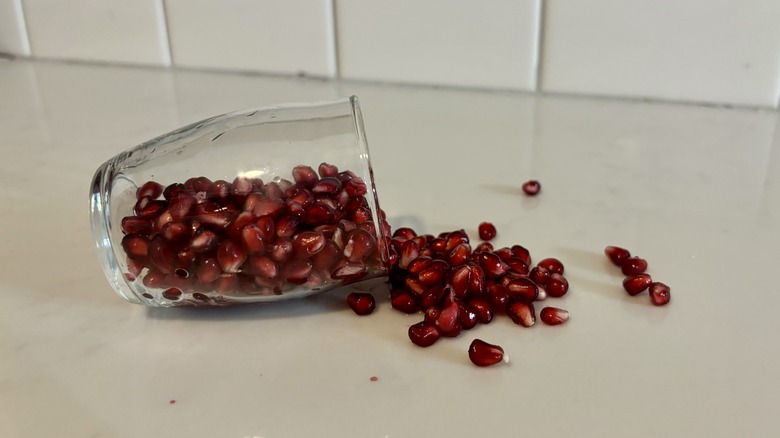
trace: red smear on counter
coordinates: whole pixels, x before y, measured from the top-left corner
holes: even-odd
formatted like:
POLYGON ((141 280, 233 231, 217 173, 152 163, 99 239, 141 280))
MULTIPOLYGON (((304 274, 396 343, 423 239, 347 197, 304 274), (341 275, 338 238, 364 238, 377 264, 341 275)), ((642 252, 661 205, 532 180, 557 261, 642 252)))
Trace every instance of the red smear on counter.
POLYGON ((169 399, 169 404, 175 404, 176 402, 176 400, 175 399, 171 399, 170 401, 169 399))
POLYGON ((378 377, 376 376, 372 376, 371 378, 370 376, 370 381, 374 382, 378 381, 378 377))

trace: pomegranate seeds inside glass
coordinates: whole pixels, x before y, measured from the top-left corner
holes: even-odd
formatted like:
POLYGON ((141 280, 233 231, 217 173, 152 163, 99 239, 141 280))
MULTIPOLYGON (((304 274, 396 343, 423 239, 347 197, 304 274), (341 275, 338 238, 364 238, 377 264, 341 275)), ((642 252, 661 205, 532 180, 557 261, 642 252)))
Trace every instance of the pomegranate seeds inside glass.
POLYGON ((97 170, 92 183, 90 198, 92 230, 104 273, 114 290, 126 300, 151 306, 218 306, 283 300, 323 292, 340 286, 385 275, 389 268, 389 229, 378 203, 358 99, 353 97, 332 102, 278 106, 230 113, 198 122, 161 136, 111 158, 97 170))

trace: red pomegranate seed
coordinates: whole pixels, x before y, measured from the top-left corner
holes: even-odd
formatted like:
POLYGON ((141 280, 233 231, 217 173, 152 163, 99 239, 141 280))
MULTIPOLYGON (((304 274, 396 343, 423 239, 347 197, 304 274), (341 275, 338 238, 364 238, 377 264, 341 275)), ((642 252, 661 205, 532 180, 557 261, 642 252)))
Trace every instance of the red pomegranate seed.
POLYGON ((275 235, 275 226, 274 222, 273 217, 269 216, 260 216, 255 223, 259 230, 260 235, 264 241, 264 242, 269 243, 274 241, 275 235))
POLYGON ((407 267, 408 272, 414 274, 418 274, 423 271, 430 267, 433 261, 430 257, 424 256, 419 256, 410 262, 407 267))
POLYGON ((406 240, 413 239, 411 238, 417 237, 417 235, 415 231, 409 228, 400 228, 396 230, 395 231, 392 235, 393 238, 398 238, 405 241, 406 240))
POLYGON ((127 216, 122 219, 121 224, 122 231, 126 234, 134 234, 149 235, 152 231, 152 222, 149 220, 144 218, 132 216, 127 216))
POLYGON ((280 262, 284 262, 292 256, 294 248, 293 243, 290 239, 284 238, 279 238, 275 243, 271 245, 269 252, 274 261, 280 262))
POLYGON ((144 236, 132 234, 127 234, 122 241, 122 246, 124 250, 130 258, 140 259, 146 257, 149 251, 149 239, 144 236))
POLYGON ((170 288, 162 292, 162 296, 167 299, 173 301, 178 300, 180 299, 182 295, 182 291, 180 289, 176 288, 170 288))
POLYGON ((431 285, 439 283, 444 279, 444 270, 440 268, 436 265, 435 265, 419 273, 418 278, 420 282, 426 285, 431 285))
POLYGON ((541 188, 541 186, 539 182, 535 180, 529 180, 522 185, 522 189, 526 195, 530 196, 534 196, 538 194, 541 188))
POLYGON ((251 195, 247 199, 244 208, 245 211, 251 211, 255 217, 269 216, 276 218, 280 217, 283 212, 285 211, 286 205, 283 201, 272 199, 258 199, 254 202, 254 197, 259 195, 251 195))
POLYGON ((623 263, 626 259, 630 257, 630 252, 623 248, 615 246, 607 246, 604 250, 605 255, 609 258, 614 265, 621 267, 623 263))
POLYGON ((201 176, 202 177, 195 177, 187 179, 184 184, 185 188, 192 193, 207 192, 210 188, 212 183, 211 180, 205 177, 201 176))
POLYGON ((307 188, 312 186, 316 183, 319 178, 317 174, 311 167, 307 166, 300 165, 293 168, 292 173, 293 178, 295 182, 302 186, 307 188))
POLYGON ((636 295, 640 293, 651 286, 652 280, 651 276, 647 274, 642 273, 640 274, 636 274, 630 275, 625 278, 623 282, 623 286, 626 291, 631 295, 636 295))
POLYGON ((486 289, 485 280, 485 276, 483 270, 478 266, 473 266, 470 273, 469 280, 469 284, 468 291, 474 294, 480 294, 484 293, 486 289))
POLYGON ((349 277, 355 277, 361 275, 365 273, 366 267, 362 262, 355 263, 344 260, 342 260, 334 267, 331 273, 331 278, 336 279, 343 279, 349 277))
POLYGON ((521 277, 511 281, 506 286, 506 287, 511 299, 530 303, 537 299, 539 291, 535 283, 526 277, 521 277))
POLYGON ((260 254, 265 252, 265 243, 262 237, 260 229, 255 224, 250 224, 241 229, 241 238, 242 242, 249 253, 250 254, 260 254))
POLYGON ((340 259, 340 255, 341 251, 335 243, 331 241, 327 241, 321 251, 314 255, 312 259, 315 268, 319 271, 329 271, 340 259))
POLYGON ((493 251, 494 254, 498 256, 501 260, 506 262, 508 260, 513 257, 515 255, 511 252, 510 248, 504 247, 493 251))
POLYGON ((249 211, 241 211, 231 222, 226 228, 225 230, 229 237, 235 240, 239 240, 242 236, 242 231, 245 226, 255 223, 257 218, 249 211))
POLYGON ((550 274, 563 274, 564 270, 564 267, 561 261, 555 258, 546 258, 539 261, 536 265, 544 268, 550 272, 550 274))
POLYGON ((629 257, 624 260, 621 266, 621 270, 623 274, 628 276, 631 275, 640 274, 645 272, 648 266, 646 260, 636 257, 629 257))
POLYGON ((252 271, 261 277, 267 279, 273 279, 278 277, 279 271, 277 266, 273 259, 266 256, 262 256, 258 257, 253 257, 251 260, 252 271))
POLYGON ((441 336, 438 330, 431 324, 422 321, 409 327, 408 334, 411 341, 416 345, 422 347, 428 347, 434 344, 441 336))
POLYGON ((347 300, 348 304, 356 314, 362 316, 370 314, 374 311, 376 304, 373 295, 367 293, 353 292, 348 295, 347 300))
POLYGON ((531 260, 530 251, 524 247, 520 245, 513 245, 510 249, 513 256, 522 260, 525 264, 530 266, 531 260))
POLYGON ((360 179, 354 179, 349 181, 344 184, 344 188, 351 197, 363 196, 367 194, 367 187, 365 183, 360 179))
POLYGON ((168 210, 170 213, 172 218, 176 220, 180 220, 189 214, 192 207, 195 203, 195 200, 189 193, 183 192, 178 193, 170 200, 168 210))
POLYGON ((286 204, 287 202, 289 208, 290 203, 295 202, 299 203, 301 206, 306 207, 314 203, 315 198, 311 191, 307 190, 307 189, 295 186, 293 186, 284 193, 287 197, 286 204))
POLYGON ((320 177, 324 178, 327 177, 336 177, 338 174, 338 168, 334 165, 324 162, 319 165, 318 169, 320 177))
POLYGON ((486 301, 482 299, 478 298, 474 298, 467 302, 467 307, 473 311, 476 315, 478 321, 483 324, 489 324, 493 319, 493 310, 490 304, 486 301))
POLYGON ((446 245, 447 243, 445 239, 441 238, 436 238, 431 241, 430 246, 433 253, 438 255, 442 255, 446 253, 446 245))
POLYGON ((406 289, 415 294, 419 296, 425 292, 428 288, 427 286, 416 279, 411 277, 407 277, 404 282, 406 289))
POLYGON ((476 313, 469 308, 462 304, 459 304, 460 308, 460 323, 463 330, 470 330, 477 325, 478 321, 476 313))
POLYGON ((479 254, 479 263, 484 273, 489 277, 496 278, 504 276, 507 272, 508 267, 499 257, 492 253, 483 252, 479 254))
POLYGON ((219 246, 217 253, 217 259, 224 272, 229 273, 235 273, 239 271, 242 264, 246 261, 247 255, 246 251, 241 246, 230 240, 224 240, 219 246))
POLYGON ((441 309, 434 307, 429 307, 425 310, 424 315, 424 321, 431 324, 434 324, 441 314, 441 309))
POLYGON ((204 294, 200 293, 193 293, 192 296, 195 300, 203 302, 205 302, 209 301, 209 297, 204 294))
POLYGON ((145 276, 143 280, 143 285, 148 288, 160 288, 164 286, 165 280, 166 275, 160 272, 150 270, 145 276))
POLYGON ((281 238, 289 238, 293 236, 298 230, 300 222, 298 218, 291 216, 286 216, 279 219, 276 223, 276 235, 281 238))
POLYGON ((312 188, 312 193, 319 195, 332 195, 338 193, 342 189, 342 185, 341 181, 337 178, 333 177, 324 177, 314 184, 312 188))
POLYGON ((469 259, 471 253, 471 249, 468 243, 461 243, 454 247, 451 251, 447 260, 452 267, 459 266, 466 263, 469 259))
POLYGON ((470 285, 471 267, 466 265, 455 268, 452 272, 449 280, 452 287, 453 291, 457 297, 465 297, 467 291, 470 285))
POLYGON ((136 260, 132 259, 128 259, 127 262, 129 274, 130 274, 134 277, 138 277, 141 273, 145 266, 144 266, 143 262, 136 260))
POLYGON ((199 283, 206 284, 210 283, 216 280, 222 273, 221 269, 218 263, 217 259, 212 257, 206 259, 201 262, 197 269, 196 274, 199 283))
POLYGON ((195 235, 191 241, 189 245, 195 252, 205 252, 213 250, 217 246, 218 240, 217 236, 213 231, 205 229, 200 229, 195 235))
POLYGON ((408 240, 402 244, 401 249, 399 256, 399 262, 398 266, 403 269, 406 269, 411 261, 415 259, 419 256, 419 248, 417 244, 414 240, 408 240))
POLYGON ((492 366, 501 362, 504 360, 504 351, 502 347, 488 343, 479 339, 474 339, 470 345, 468 352, 470 360, 476 365, 482 367, 492 366))
POLYGON ((305 256, 311 256, 317 254, 325 248, 327 241, 324 234, 322 232, 312 231, 302 231, 293 239, 293 251, 297 254, 305 256))
POLYGON ((166 200, 170 201, 177 194, 182 192, 186 192, 186 188, 183 184, 179 183, 175 183, 166 187, 163 191, 163 196, 166 200))
POLYGON ((141 186, 137 191, 136 196, 138 200, 148 196, 151 199, 156 199, 162 194, 164 187, 160 184, 156 182, 152 181, 148 181, 141 186))
POLYGON ((505 286, 498 284, 491 284, 487 291, 489 300, 492 305, 494 309, 505 309, 509 301, 509 293, 505 286))
POLYGON ((563 309, 552 307, 544 307, 540 313, 540 318, 542 322, 548 325, 558 325, 563 324, 567 322, 569 318, 569 312, 563 309))
POLYGON ((451 288, 437 286, 430 289, 422 293, 419 297, 418 301, 419 307, 423 309, 427 309, 434 306, 438 306, 442 301, 443 297, 448 294, 451 288))
POLYGON ((158 200, 156 201, 150 201, 148 197, 138 200, 138 202, 134 208, 134 211, 138 217, 149 219, 153 219, 159 216, 167 207, 167 202, 158 200))
POLYGON ((447 235, 446 240, 445 251, 451 251, 457 246, 464 243, 467 244, 469 243, 469 239, 467 235, 464 230, 457 230, 452 232, 447 235))
POLYGON ((334 215, 333 209, 326 205, 320 204, 322 203, 318 203, 305 208, 304 222, 311 225, 319 225, 330 222, 333 219, 334 215))
POLYGON ((650 285, 649 293, 652 303, 657 306, 661 306, 669 303, 670 299, 670 288, 663 283, 655 282, 650 285))
POLYGON ((391 297, 390 301, 393 308, 407 314, 412 314, 418 312, 418 307, 415 301, 413 296, 409 293, 403 290, 396 290, 391 292, 391 297))
POLYGON ((305 284, 312 271, 313 267, 312 263, 307 260, 295 260, 288 263, 284 268, 284 277, 288 283, 298 285, 305 284))
POLYGON ((209 199, 211 199, 221 203, 225 201, 229 197, 231 188, 231 184, 229 182, 222 180, 216 180, 211 186, 207 194, 209 199))
POLYGON ((530 327, 534 325, 536 320, 535 311, 533 304, 517 301, 511 301, 507 306, 506 313, 514 323, 526 327, 530 327))
POLYGON ((244 177, 236 177, 233 181, 231 187, 231 193, 240 197, 244 197, 250 194, 253 188, 252 182, 248 179, 244 177))
POLYGON ((173 242, 180 242, 186 240, 190 237, 192 231, 189 225, 183 222, 171 222, 164 225, 161 231, 161 235, 167 240, 173 242))
POLYGON ((180 249, 176 256, 176 265, 181 268, 190 269, 194 265, 197 260, 198 256, 191 248, 185 247, 180 249))
POLYGON ((460 332, 462 328, 460 320, 460 304, 453 302, 441 309, 440 315, 439 315, 434 324, 437 329, 443 336, 450 337, 456 337, 460 332))
POLYGON ((488 242, 481 242, 475 249, 474 247, 474 252, 491 252, 495 249, 494 248, 492 244, 488 242))
POLYGON ((545 286, 545 290, 548 295, 555 298, 561 297, 567 293, 569 288, 569 284, 565 277, 558 273, 552 273, 550 277, 545 286))
POLYGON ((512 257, 505 261, 505 262, 509 269, 514 273, 525 275, 529 273, 529 268, 527 263, 519 258, 515 257, 512 257))
POLYGON ((344 257, 351 262, 359 262, 367 258, 376 248, 376 240, 370 233, 360 228, 359 228, 351 232, 345 244, 343 251, 344 257))
POLYGON ((528 275, 531 280, 540 287, 544 287, 549 279, 551 273, 547 269, 543 267, 537 266, 532 269, 528 275))
POLYGON ((489 241, 493 239, 496 235, 496 230, 495 226, 491 223, 487 222, 479 223, 478 229, 478 233, 480 237, 483 241, 489 241))

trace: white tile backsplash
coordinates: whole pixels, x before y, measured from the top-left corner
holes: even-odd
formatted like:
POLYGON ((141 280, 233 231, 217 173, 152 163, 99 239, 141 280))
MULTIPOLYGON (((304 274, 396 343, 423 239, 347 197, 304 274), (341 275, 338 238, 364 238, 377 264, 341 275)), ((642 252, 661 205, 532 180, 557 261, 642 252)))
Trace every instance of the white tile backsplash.
POLYGON ((538 7, 538 0, 392 0, 336 0, 337 30, 340 73, 346 78, 530 90, 534 88, 538 7))
POLYGON ((705 1, 657 0, 546 0, 541 85, 547 91, 658 98, 677 100, 771 106, 777 106, 780 85, 780 2, 773 0, 709 0, 705 1))
POLYGON ((174 64, 184 66, 297 74, 301 72, 319 76, 335 76, 335 51, 333 39, 333 28, 332 5, 330 0, 297 0, 275 1, 241 0, 166 0, 170 39, 174 64))
POLYGON ((161 0, 67 0, 23 0, 24 9, 33 57, 56 58, 138 64, 169 65, 169 52, 165 36, 164 17, 161 0))
POLYGON ((8 53, 16 55, 29 55, 30 51, 27 37, 22 9, 21 0, 0 0, 0 53, 8 53))

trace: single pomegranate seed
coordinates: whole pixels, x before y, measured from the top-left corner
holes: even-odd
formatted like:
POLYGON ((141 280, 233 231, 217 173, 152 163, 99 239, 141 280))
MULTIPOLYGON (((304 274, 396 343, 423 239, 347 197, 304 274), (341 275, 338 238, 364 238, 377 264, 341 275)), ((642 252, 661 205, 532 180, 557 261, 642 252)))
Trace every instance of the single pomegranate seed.
POLYGON ((508 260, 513 257, 515 255, 511 252, 510 248, 504 247, 493 251, 494 254, 498 256, 501 260, 506 262, 508 260))
POLYGON ((257 218, 249 211, 243 211, 236 216, 226 228, 226 232, 231 239, 237 240, 241 239, 242 235, 242 231, 245 226, 255 223, 257 218))
POLYGON ((366 270, 366 266, 362 263, 355 263, 343 260, 336 264, 331 273, 331 278, 336 279, 343 279, 349 277, 355 277, 364 274, 366 270))
POLYGON ((474 247, 474 252, 491 252, 495 249, 494 248, 492 244, 488 242, 481 242, 475 249, 474 247))
POLYGON ((563 324, 567 322, 569 318, 569 312, 563 309, 552 307, 544 307, 540 313, 540 318, 542 322, 548 325, 558 325, 563 324))
POLYGON ((496 278, 504 276, 507 272, 507 266, 499 257, 492 253, 483 252, 479 254, 479 263, 484 273, 491 278, 496 278))
POLYGON ((459 230, 451 232, 447 235, 446 242, 445 251, 451 251, 457 246, 463 243, 469 244, 469 239, 467 235, 464 230, 459 230))
POLYGON ((541 287, 544 287, 549 279, 551 273, 547 269, 543 267, 539 266, 532 268, 528 276, 534 283, 541 287))
POLYGON ((439 283, 444 279, 444 270, 440 268, 436 265, 435 265, 419 273, 418 278, 420 282, 426 285, 431 285, 439 283))
POLYGON ((441 310, 440 314, 435 322, 435 326, 442 335, 449 337, 456 337, 460 332, 462 328, 460 320, 460 306, 457 302, 452 302, 441 310))
POLYGON ((305 208, 304 222, 311 225, 319 225, 330 222, 334 216, 334 212, 332 208, 326 205, 318 203, 305 208))
POLYGON ((333 177, 324 177, 314 184, 312 188, 312 193, 319 195, 332 195, 338 193, 342 189, 342 185, 341 181, 337 178, 333 177))
POLYGON ((614 265, 621 267, 623 263, 626 259, 630 257, 630 252, 623 248, 615 246, 607 246, 604 250, 605 255, 609 258, 614 265))
POLYGON ((280 262, 284 262, 292 256, 294 248, 293 243, 290 239, 284 238, 279 238, 275 243, 271 245, 269 252, 274 261, 280 262))
POLYGON ((462 304, 459 304, 460 308, 460 323, 463 330, 470 330, 476 326, 478 322, 477 314, 469 308, 462 304))
POLYGON ((189 225, 183 222, 171 222, 164 225, 161 231, 161 235, 167 240, 173 242, 180 242, 188 239, 191 235, 191 229, 189 225))
POLYGON ((288 263, 284 268, 284 277, 288 283, 298 285, 306 283, 310 274, 311 274, 313 267, 312 263, 307 260, 296 260, 288 263))
POLYGON ((162 292, 162 296, 167 299, 173 301, 178 300, 180 299, 182 295, 182 291, 180 289, 176 288, 170 288, 162 292))
POLYGON ((415 231, 409 228, 398 228, 392 235, 393 238, 398 238, 405 241, 406 240, 413 239, 411 238, 417 237, 417 235, 415 231))
POLYGON ((266 279, 273 279, 277 277, 279 273, 278 267, 277 266, 273 259, 265 256, 261 256, 252 258, 251 262, 252 270, 259 276, 266 279))
POLYGON ((430 257, 424 256, 420 256, 411 261, 407 267, 408 272, 414 274, 418 274, 423 271, 430 267, 433 261, 430 257))
POLYGON ((246 261, 247 255, 246 251, 239 245, 230 240, 224 240, 219 246, 217 253, 217 259, 224 272, 229 273, 235 273, 239 271, 242 264, 246 261))
POLYGON ((317 254, 325 248, 327 241, 323 233, 314 231, 303 231, 296 236, 293 241, 293 250, 298 254, 309 256, 317 254))
POLYGON ((176 265, 181 268, 188 269, 195 265, 197 260, 198 256, 191 248, 185 247, 179 250, 176 256, 176 265))
POLYGON ((167 202, 158 200, 153 202, 150 198, 146 197, 138 201, 138 202, 134 208, 134 211, 138 217, 149 219, 154 219, 158 217, 167 207, 167 202))
POLYGON ((222 273, 221 269, 218 263, 217 259, 212 257, 213 258, 208 258, 202 261, 198 267, 196 273, 197 278, 199 283, 206 284, 210 283, 216 280, 222 273))
POLYGON ((144 277, 143 281, 143 285, 148 288, 161 288, 165 284, 165 280, 166 276, 162 272, 150 270, 144 277))
POLYGON ((291 216, 286 216, 279 219, 276 223, 276 235, 281 238, 290 238, 297 232, 300 222, 298 218, 291 216))
POLYGON ((422 321, 409 327, 408 335, 412 343, 421 347, 427 347, 433 345, 441 336, 438 330, 431 324, 422 321))
POLYGON ((506 313, 514 323, 526 327, 530 327, 534 325, 536 320, 535 311, 533 304, 517 301, 511 301, 507 306, 506 313))
POLYGON ((149 220, 144 218, 132 216, 122 218, 121 225, 122 231, 126 234, 134 234, 149 235, 152 231, 152 222, 149 220))
POLYGON ((200 229, 195 235, 191 241, 189 245, 194 251, 199 252, 205 252, 210 251, 216 248, 218 243, 218 239, 216 235, 213 231, 205 229, 200 229))
POLYGON ((539 290, 536 284, 527 277, 521 277, 509 282, 506 287, 511 299, 530 303, 536 300, 538 296, 539 290))
POLYGON ((496 230, 495 226, 491 223, 487 222, 484 222, 479 224, 478 228, 478 232, 480 237, 483 241, 489 241, 493 239, 496 235, 496 230))
POLYGON ((424 293, 428 288, 427 286, 416 279, 411 277, 407 277, 404 282, 406 289, 418 296, 424 293))
POLYGON ((661 306, 669 303, 670 299, 670 288, 663 283, 655 282, 650 285, 649 292, 650 297, 653 304, 657 306, 661 306))
POLYGON ((631 295, 636 295, 640 293, 646 289, 652 284, 652 280, 651 276, 647 274, 642 273, 640 274, 636 274, 630 275, 623 280, 623 286, 626 291, 631 295))
POLYGON ((376 249, 376 240, 370 233, 362 229, 358 228, 351 233, 345 244, 343 251, 344 256, 351 262, 360 262, 369 256, 376 249))
POLYGON ((470 266, 464 266, 466 265, 455 268, 452 272, 449 280, 455 295, 461 298, 465 296, 470 284, 470 278, 472 270, 470 266))
POLYGON ((431 324, 434 324, 441 314, 441 309, 439 309, 435 307, 429 307, 425 310, 424 315, 424 321, 431 324))
POLYGON ((631 275, 640 274, 645 272, 648 266, 646 260, 636 257, 629 257, 624 260, 621 266, 621 270, 623 274, 628 276, 631 275))
POLYGON ((541 188, 541 186, 539 182, 535 180, 529 180, 522 185, 522 189, 525 194, 529 196, 534 196, 538 194, 541 188))
POLYGON ((417 244, 414 240, 408 240, 402 244, 399 260, 398 266, 403 269, 406 269, 411 261, 415 259, 419 256, 419 248, 417 244))
POLYGON ((189 193, 181 192, 174 195, 174 196, 170 201, 168 209, 173 219, 180 220, 189 214, 192 207, 195 203, 195 200, 189 193))
POLYGON ((470 360, 476 365, 482 367, 492 366, 499 363, 504 360, 504 351, 502 347, 488 343, 479 339, 474 339, 470 345, 468 352, 470 360))
POLYGON ((461 243, 454 247, 449 254, 448 261, 451 266, 459 266, 466 263, 469 259, 471 253, 471 249, 468 243, 461 243))
POLYGON ((141 186, 137 191, 136 196, 138 200, 147 197, 154 199, 158 198, 162 194, 164 187, 160 184, 156 182, 152 181, 148 181, 141 186))
POLYGON ((474 298, 467 302, 467 307, 473 311, 476 315, 478 321, 483 324, 489 324, 493 319, 493 310, 490 304, 486 301, 478 298, 474 298))
POLYGON ((186 192, 186 188, 183 184, 179 183, 175 183, 166 187, 163 191, 163 196, 166 200, 170 201, 175 196, 179 193, 186 192))
POLYGON ((527 263, 519 258, 515 257, 512 257, 505 261, 505 262, 508 267, 508 269, 517 274, 525 275, 529 273, 529 268, 527 263))
POLYGON ((468 291, 474 294, 478 295, 484 293, 486 289, 485 280, 485 276, 483 270, 478 266, 473 266, 470 273, 469 280, 469 284, 468 291))
POLYGON ((494 309, 505 309, 509 301, 509 293, 505 286, 498 284, 491 284, 487 291, 488 297, 494 309))
POLYGON ((440 304, 443 298, 452 288, 440 287, 434 287, 424 292, 419 296, 418 303, 420 308, 426 309, 440 304))
POLYGON ((397 310, 407 314, 411 314, 415 313, 419 310, 413 296, 407 292, 402 290, 400 290, 391 292, 391 306, 397 310))
POLYGON ((259 230, 260 235, 264 241, 264 242, 269 243, 273 242, 275 235, 275 225, 273 217, 268 215, 259 217, 255 223, 259 230))
POLYGON ((211 199, 221 203, 225 201, 228 197, 230 195, 231 185, 229 182, 222 180, 216 180, 211 186, 207 194, 209 199, 211 199))
POLYGON ((124 250, 130 258, 139 259, 146 257, 149 251, 149 239, 144 236, 132 234, 127 234, 122 241, 122 245, 124 250))
POLYGON ((442 255, 446 253, 446 247, 447 241, 442 238, 436 238, 431 241, 430 246, 433 253, 438 255, 442 255))
POLYGON ((539 261, 536 265, 546 269, 552 274, 563 274, 564 270, 564 267, 561 261, 555 258, 546 258, 539 261))
POLYGON ((263 199, 255 198, 256 195, 250 195, 247 200, 244 206, 244 211, 251 211, 255 217, 269 216, 276 218, 280 217, 285 211, 286 205, 283 201, 272 199, 263 199), (256 199, 256 201, 252 201, 256 199))
POLYGON ((569 284, 565 277, 558 273, 552 273, 550 277, 545 286, 545 290, 548 295, 555 298, 561 297, 567 293, 569 288, 569 284))
POLYGON ((232 194, 242 198, 250 194, 253 188, 253 184, 248 178, 242 177, 236 177, 233 181, 230 190, 232 194))
POLYGON ((301 165, 293 168, 292 174, 294 181, 303 187, 310 187, 314 185, 319 178, 316 172, 310 167, 301 165))
POLYGON ((338 168, 334 165, 324 162, 319 165, 318 169, 320 177, 324 178, 327 177, 336 177, 338 174, 338 168))
POLYGON ((144 268, 144 265, 142 261, 132 259, 128 259, 127 262, 129 274, 130 274, 134 277, 138 277, 141 273, 144 268))
POLYGON ((265 252, 265 244, 260 230, 255 224, 249 224, 242 229, 241 234, 241 240, 247 250, 250 254, 260 254, 265 252))
POLYGON ((344 186, 345 189, 350 196, 353 197, 363 196, 367 194, 367 187, 363 181, 359 179, 354 179, 345 183, 344 186))

